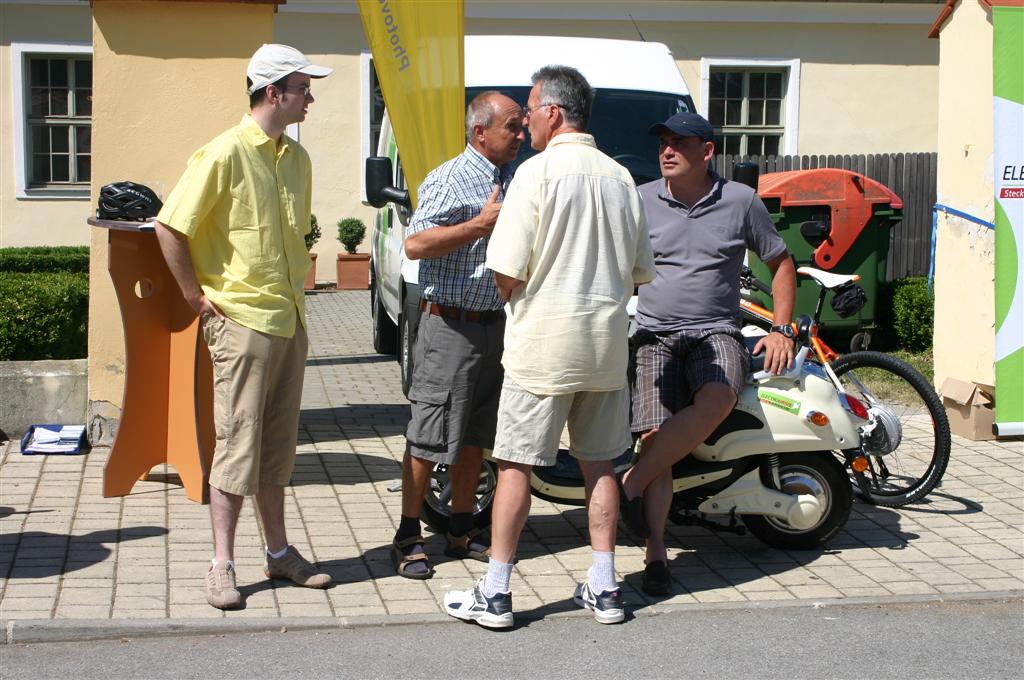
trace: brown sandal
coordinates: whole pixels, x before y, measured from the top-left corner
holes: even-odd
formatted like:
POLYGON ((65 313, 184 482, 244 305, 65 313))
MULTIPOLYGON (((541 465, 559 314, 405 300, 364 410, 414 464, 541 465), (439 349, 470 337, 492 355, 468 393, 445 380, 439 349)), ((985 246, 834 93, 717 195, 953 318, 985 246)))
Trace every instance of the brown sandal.
POLYGON ((444 553, 447 556, 458 559, 464 559, 468 558, 483 562, 488 562, 491 550, 489 546, 483 551, 476 550, 472 548, 473 539, 481 536, 483 532, 479 528, 474 528, 463 536, 455 536, 449 532, 446 533, 447 543, 444 553))
POLYGON ((409 579, 424 580, 431 578, 434 572, 429 563, 427 553, 405 554, 404 550, 414 545, 425 545, 422 535, 416 535, 399 542, 393 542, 391 553, 392 561, 398 575, 409 579), (426 572, 421 573, 409 572, 407 567, 421 561, 428 567, 426 572))

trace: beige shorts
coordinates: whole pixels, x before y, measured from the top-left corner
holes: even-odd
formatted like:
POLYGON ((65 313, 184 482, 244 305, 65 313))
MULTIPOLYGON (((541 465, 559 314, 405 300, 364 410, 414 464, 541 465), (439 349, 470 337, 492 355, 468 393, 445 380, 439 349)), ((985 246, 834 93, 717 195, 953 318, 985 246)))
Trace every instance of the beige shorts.
POLYGON ((301 397, 308 343, 305 331, 300 322, 293 337, 287 338, 257 332, 228 319, 209 317, 203 321, 203 334, 211 355, 214 377, 214 413, 216 444, 209 479, 210 485, 224 492, 237 495, 254 495, 262 483, 284 486, 289 483, 294 464, 301 397))
POLYGON ((497 428, 493 457, 500 460, 538 466, 554 465, 563 428, 568 424, 571 454, 578 459, 586 461, 604 461, 616 458, 632 445, 632 439, 629 429, 629 389, 625 386, 620 390, 605 392, 581 392, 559 395, 536 395, 527 391, 505 376, 499 404, 497 428))

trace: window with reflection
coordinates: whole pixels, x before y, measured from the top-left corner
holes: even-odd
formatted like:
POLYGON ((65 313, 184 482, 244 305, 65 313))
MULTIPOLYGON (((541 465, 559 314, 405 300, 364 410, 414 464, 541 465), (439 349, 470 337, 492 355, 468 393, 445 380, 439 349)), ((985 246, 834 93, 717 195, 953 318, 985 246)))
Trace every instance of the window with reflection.
POLYGON ((28 187, 35 188, 78 186, 90 184, 91 174, 92 60, 90 56, 57 56, 33 55, 27 59, 27 97, 26 118, 28 170, 28 187))
POLYGON ((708 118, 715 130, 715 145, 717 154, 759 156, 778 155, 783 147, 785 94, 787 69, 768 69, 712 68, 710 72, 708 110, 708 118))

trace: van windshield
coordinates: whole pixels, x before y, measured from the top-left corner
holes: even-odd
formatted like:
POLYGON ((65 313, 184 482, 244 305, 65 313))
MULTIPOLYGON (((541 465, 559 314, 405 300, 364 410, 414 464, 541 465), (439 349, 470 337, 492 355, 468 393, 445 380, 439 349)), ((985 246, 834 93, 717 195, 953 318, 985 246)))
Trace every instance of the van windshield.
MULTIPOLYGON (((640 91, 599 89, 596 93, 588 131, 594 135, 598 148, 628 169, 638 185, 661 177, 658 162, 658 140, 648 134, 648 128, 656 122, 662 122, 675 113, 695 110, 690 96, 640 91)), ((507 87, 498 90, 525 106, 530 91, 530 87, 507 87)), ((528 138, 521 148, 516 163, 520 163, 536 153, 530 146, 528 138)), ((467 103, 475 96, 488 88, 466 88, 466 99, 467 103)))

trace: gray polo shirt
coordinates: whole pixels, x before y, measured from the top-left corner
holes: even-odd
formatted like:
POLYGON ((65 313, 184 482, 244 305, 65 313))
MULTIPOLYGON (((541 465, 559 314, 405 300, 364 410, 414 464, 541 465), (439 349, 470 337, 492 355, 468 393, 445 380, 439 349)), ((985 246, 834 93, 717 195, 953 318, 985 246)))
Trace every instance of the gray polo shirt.
POLYGON ((766 263, 787 251, 786 245, 778 233, 764 205, 752 189, 743 184, 725 180, 713 173, 709 173, 715 181, 711 191, 690 208, 672 198, 662 178, 638 187, 644 202, 657 272, 655 280, 640 287, 636 320, 641 327, 657 332, 724 327, 739 328, 739 276, 746 250, 751 249, 766 263))

